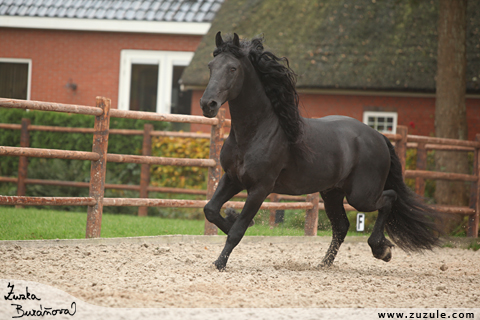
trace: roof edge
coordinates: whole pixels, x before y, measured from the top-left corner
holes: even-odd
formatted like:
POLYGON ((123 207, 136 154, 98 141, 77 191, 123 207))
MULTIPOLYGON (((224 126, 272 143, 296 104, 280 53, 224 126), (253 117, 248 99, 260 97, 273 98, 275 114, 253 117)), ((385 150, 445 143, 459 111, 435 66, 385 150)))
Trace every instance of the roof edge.
POLYGON ((0 23, 0 27, 14 28, 41 29, 67 30, 80 31, 93 31, 116 32, 141 33, 173 34, 196 35, 205 35, 208 31, 211 24, 203 22, 176 22, 154 21, 139 21, 117 20, 95 19, 63 18, 28 17, 8 16, 1 16, 0 23))

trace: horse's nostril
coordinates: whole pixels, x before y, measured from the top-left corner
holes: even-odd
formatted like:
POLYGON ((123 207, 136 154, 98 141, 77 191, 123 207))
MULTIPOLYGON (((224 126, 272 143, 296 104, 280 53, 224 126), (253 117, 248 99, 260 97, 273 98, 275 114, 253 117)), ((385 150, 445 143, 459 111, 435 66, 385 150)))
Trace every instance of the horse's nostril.
POLYGON ((217 106, 217 102, 215 101, 211 101, 208 105, 209 107, 214 108, 217 106))

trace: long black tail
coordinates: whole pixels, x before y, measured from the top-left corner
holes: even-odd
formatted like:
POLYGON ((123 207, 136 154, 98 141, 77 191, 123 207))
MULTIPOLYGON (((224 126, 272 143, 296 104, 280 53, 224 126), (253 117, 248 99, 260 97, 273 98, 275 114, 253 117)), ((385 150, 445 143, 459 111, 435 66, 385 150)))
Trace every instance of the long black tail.
POLYGON ((395 243, 399 247, 405 251, 413 251, 430 250, 434 247, 440 244, 439 237, 441 233, 435 224, 434 219, 440 215, 423 202, 422 199, 407 187, 403 180, 401 164, 393 146, 387 138, 385 138, 390 151, 391 159, 391 166, 385 186, 385 190, 393 189, 397 194, 397 199, 392 205, 392 209, 387 222, 385 228, 389 236, 395 243))

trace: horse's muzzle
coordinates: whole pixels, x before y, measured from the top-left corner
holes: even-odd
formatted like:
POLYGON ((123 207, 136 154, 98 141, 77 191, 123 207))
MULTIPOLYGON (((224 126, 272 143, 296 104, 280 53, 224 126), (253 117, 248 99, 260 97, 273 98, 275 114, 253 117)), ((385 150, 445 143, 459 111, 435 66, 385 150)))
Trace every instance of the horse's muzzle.
POLYGON ((204 117, 212 118, 216 116, 221 105, 220 103, 219 103, 215 100, 211 99, 207 100, 202 97, 200 100, 200 105, 202 109, 204 117))

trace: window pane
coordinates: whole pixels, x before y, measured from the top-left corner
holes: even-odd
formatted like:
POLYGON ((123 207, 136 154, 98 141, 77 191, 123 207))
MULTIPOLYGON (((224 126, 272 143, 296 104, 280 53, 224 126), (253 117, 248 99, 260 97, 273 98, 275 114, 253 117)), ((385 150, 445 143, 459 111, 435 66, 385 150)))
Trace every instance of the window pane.
POLYGON ((21 99, 27 100, 28 80, 28 63, 20 63, 0 62, 0 97, 4 98, 21 99))
POLYGON ((130 99, 130 110, 156 112, 157 98, 159 65, 136 64, 132 64, 130 99))
POLYGON ((383 132, 395 133, 395 127, 397 123, 396 118, 396 113, 392 112, 368 112, 368 111, 364 113, 364 118, 367 125, 378 131, 383 132))
POLYGON ((186 67, 182 66, 173 66, 172 91, 171 109, 171 113, 176 114, 186 114, 191 115, 191 103, 192 91, 190 90, 185 91, 181 91, 179 81, 181 76, 183 72, 186 67))
MULTIPOLYGON (((181 91, 179 81, 183 72, 186 67, 182 66, 173 66, 172 88, 171 109, 171 114, 184 114, 191 115, 191 104, 192 92, 191 90, 185 91, 181 91)), ((172 123, 171 126, 172 130, 185 131, 190 131, 190 124, 186 123, 172 123)))

